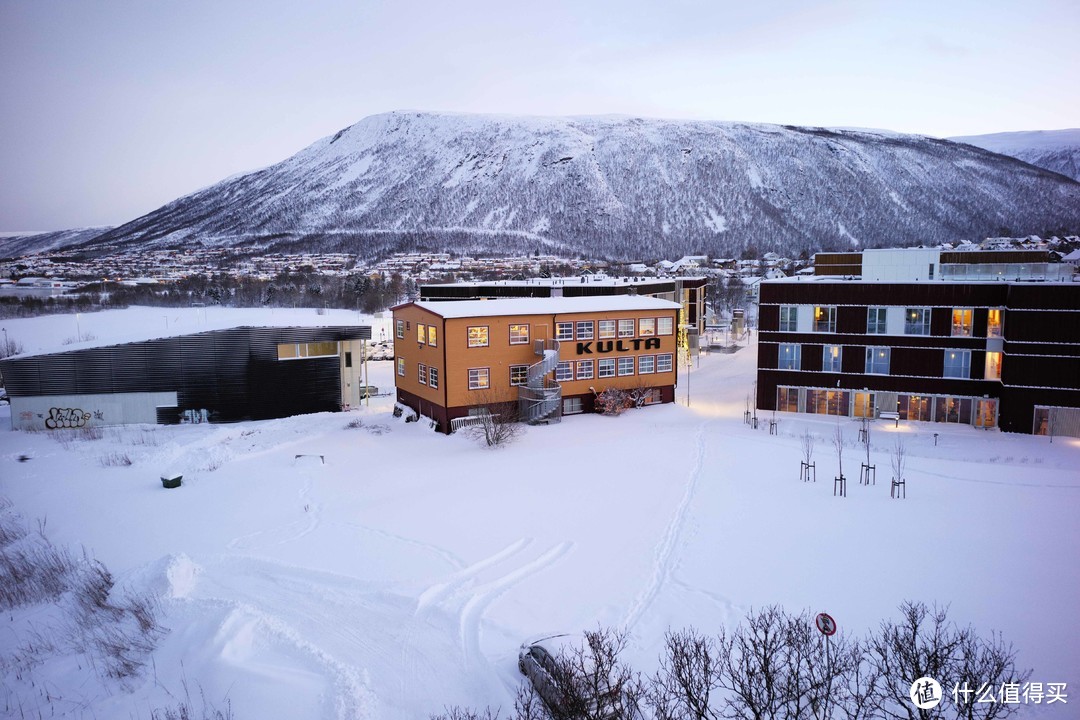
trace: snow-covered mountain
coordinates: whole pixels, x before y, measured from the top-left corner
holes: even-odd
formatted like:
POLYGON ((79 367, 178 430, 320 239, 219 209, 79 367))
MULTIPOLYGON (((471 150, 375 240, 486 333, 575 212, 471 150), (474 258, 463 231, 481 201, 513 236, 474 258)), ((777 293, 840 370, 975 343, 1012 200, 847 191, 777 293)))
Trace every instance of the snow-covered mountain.
POLYGON ((971 136, 959 136, 948 139, 958 142, 970 144, 990 151, 1017 158, 1033 165, 1059 173, 1080 181, 1080 128, 1062 130, 1013 132, 971 136))
POLYGON ((802 250, 940 243, 997 234, 1027 234, 1080 225, 1080 183, 968 145, 895 133, 717 122, 670 121, 619 117, 549 118, 394 112, 369 117, 271 167, 222 181, 94 238, 88 245, 187 246, 196 243, 292 251, 341 250, 369 256, 392 250, 432 249, 465 252, 531 252, 535 250, 624 258, 677 256, 689 251, 733 256, 748 246, 794 254, 802 250))
POLYGON ((47 232, 33 233, 0 233, 0 257, 17 257, 32 253, 47 252, 83 242, 93 238, 109 230, 109 226, 100 227, 84 228, 47 232))

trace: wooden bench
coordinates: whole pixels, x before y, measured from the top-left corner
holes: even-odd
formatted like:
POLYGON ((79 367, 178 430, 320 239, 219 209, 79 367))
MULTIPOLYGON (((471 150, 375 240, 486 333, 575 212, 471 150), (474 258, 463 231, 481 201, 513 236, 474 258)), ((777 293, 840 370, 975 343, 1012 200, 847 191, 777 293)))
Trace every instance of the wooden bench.
POLYGON ((900 416, 898 412, 881 412, 878 416, 882 419, 892 419, 895 423, 895 427, 899 428, 898 427, 900 416))

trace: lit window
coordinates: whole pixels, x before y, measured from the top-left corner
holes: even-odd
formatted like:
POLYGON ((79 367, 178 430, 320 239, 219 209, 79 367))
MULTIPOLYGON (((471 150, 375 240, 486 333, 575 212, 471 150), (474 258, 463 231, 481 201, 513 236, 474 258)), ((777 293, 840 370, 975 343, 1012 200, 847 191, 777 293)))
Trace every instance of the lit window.
POLYGON ((657 372, 671 372, 673 367, 673 355, 669 353, 665 354, 661 354, 657 356, 657 372))
POLYGON ((865 374, 880 374, 885 375, 889 374, 891 348, 887 347, 866 347, 865 374))
POLYGON ((418 323, 417 328, 417 342, 421 344, 425 344, 427 335, 426 334, 426 325, 418 323))
POLYGON ((827 345, 823 347, 823 355, 822 370, 825 372, 841 372, 842 347, 837 345, 827 345))
POLYGON ((651 374, 655 372, 655 356, 651 355, 642 355, 638 357, 638 374, 651 374))
POLYGON ((814 309, 814 332, 821 332, 836 333, 836 306, 816 306, 814 309))
POLYGON ((625 337, 634 337, 634 329, 635 323, 633 319, 620 319, 618 322, 618 337, 622 338, 625 337))
POLYGON ((801 369, 801 345, 783 343, 779 345, 778 358, 778 369, 798 370, 801 369))
POLYGON ((867 319, 867 334, 887 334, 887 308, 883 307, 872 307, 868 308, 867 319))
POLYGON ((405 327, 405 322, 402 320, 396 320, 396 329, 395 334, 396 338, 400 339, 404 339, 405 327))
POLYGON ((556 335, 556 339, 562 341, 569 340, 573 340, 574 336, 574 326, 573 322, 556 322, 555 325, 556 335))
POLYGON ((999 309, 990 309, 988 313, 988 337, 1002 337, 1002 311, 999 309))
POLYGON ((931 311, 927 308, 907 308, 905 312, 905 326, 904 331, 906 335, 930 335, 930 321, 931 311))
POLYGON ((592 340, 594 337, 594 325, 593 321, 577 321, 576 326, 577 340, 592 340))
POLYGON ((404 377, 406 373, 406 363, 404 358, 398 356, 397 361, 397 372, 398 376, 404 377))
POLYGON ((608 339, 616 337, 616 320, 600 320, 598 323, 598 335, 599 339, 608 339))
POLYGON ((634 374, 635 361, 633 356, 626 357, 621 357, 617 358, 618 366, 618 376, 629 376, 634 374))
POLYGON ((598 378, 608 378, 616 376, 616 364, 614 358, 598 359, 598 378))
POLYGON ((671 317, 661 317, 657 319, 657 334, 662 336, 667 335, 672 335, 673 331, 674 319, 671 317))
POLYGON ((944 364, 943 377, 970 379, 970 370, 971 352, 968 350, 946 350, 944 353, 944 364))
POLYGON ((528 365, 511 365, 509 370, 510 374, 510 382, 511 386, 519 386, 527 384, 528 365))
POLYGON ((284 360, 314 358, 338 356, 339 350, 337 341, 327 341, 325 342, 292 343, 278 344, 278 360, 284 360))
POLYGON ((572 363, 569 361, 560 361, 556 367, 555 372, 555 380, 559 382, 565 382, 573 379, 572 363))
POLYGON ((985 363, 985 379, 990 380, 1001 380, 1002 358, 1002 352, 987 352, 985 363))
POLYGON ((780 312, 779 331, 784 332, 797 332, 797 306, 780 306, 780 312))
POLYGON ((511 324, 509 327, 509 340, 510 344, 528 344, 529 340, 530 330, 528 324, 511 324))
POLYGON ((424 364, 419 364, 418 369, 418 380, 420 384, 426 385, 428 377, 427 374, 427 366, 424 364))
POLYGON ((469 390, 485 389, 489 388, 489 368, 470 368, 468 372, 469 390))
POLYGON ((592 360, 577 361, 576 378, 579 380, 592 379, 594 375, 594 364, 592 360))
POLYGON ((972 329, 973 309, 968 309, 954 308, 952 312, 952 330, 951 335, 955 337, 970 337, 972 334, 972 329))
POLYGON ((439 386, 439 382, 438 369, 434 367, 428 367, 429 381, 429 386, 434 389, 437 389, 439 386))
POLYGON ((431 346, 437 346, 437 331, 436 326, 432 325, 433 326, 428 326, 428 344, 431 346))
POLYGON ((488 326, 469 326, 467 329, 468 347, 487 347, 489 344, 489 330, 488 326))
POLYGON ((638 323, 640 336, 651 336, 655 335, 655 318, 640 318, 638 323))

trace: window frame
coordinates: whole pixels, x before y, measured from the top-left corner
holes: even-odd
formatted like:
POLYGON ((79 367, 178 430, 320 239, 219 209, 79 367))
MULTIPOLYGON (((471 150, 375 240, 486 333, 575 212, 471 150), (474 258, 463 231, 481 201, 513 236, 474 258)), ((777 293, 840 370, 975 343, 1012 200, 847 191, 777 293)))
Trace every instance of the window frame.
POLYGON ((822 347, 822 372, 838 373, 842 371, 843 346, 836 344, 827 344, 822 347), (830 352, 833 348, 836 350, 835 356, 830 352))
POLYGON ((943 378, 958 379, 971 379, 971 350, 946 349, 943 353, 943 378), (950 365, 950 354, 954 360, 959 360, 959 366, 955 362, 950 365), (950 374, 950 366, 954 371, 962 374, 950 374))
POLYGON ((437 337, 438 338, 437 325, 427 325, 428 331, 427 333, 428 337, 428 345, 432 347, 438 347, 437 337))
POLYGON ((485 325, 483 326, 467 326, 467 348, 489 347, 490 339, 490 326, 485 325), (479 342, 479 332, 474 342, 474 331, 482 331, 482 342, 479 342))
POLYGON ((876 335, 887 334, 887 330, 888 308, 884 306, 871 306, 867 308, 867 328, 866 333, 876 335), (871 324, 871 315, 878 315, 877 319, 871 324))
POLYGON ((404 357, 398 356, 397 359, 397 375, 401 377, 406 377, 406 361, 404 357))
POLYGON ((418 363, 418 373, 417 375, 419 384, 426 386, 428 381, 427 372, 427 365, 423 363, 418 363))
POLYGON ((674 357, 673 353, 663 353, 657 355, 657 373, 666 372, 672 372, 674 368, 674 357), (666 369, 660 367, 664 364, 668 365, 666 369))
POLYGON ((528 381, 528 371, 529 365, 525 364, 515 364, 509 366, 509 379, 511 387, 526 386, 528 381), (520 382, 515 382, 515 373, 520 373, 520 382))
POLYGON ((801 370, 801 344, 797 343, 778 343, 778 351, 777 370, 801 370), (785 348, 790 349, 785 355, 785 348), (785 362, 786 357, 789 362, 785 362))
POLYGON ((597 334, 597 339, 613 339, 617 337, 617 321, 613 319, 603 319, 598 321, 597 334), (610 330, 605 331, 604 326, 610 323, 610 330))
POLYGON ((798 332, 798 305, 781 305, 779 309, 779 323, 778 328, 780 332, 798 332))
POLYGON ((674 318, 670 316, 657 317, 656 331, 657 329, 657 336, 670 336, 674 334, 674 318))
POLYGON ((597 378, 600 379, 616 377, 617 375, 617 367, 616 358, 599 358, 597 365, 597 378))
POLYGON ((490 367, 480 367, 478 368, 470 368, 467 370, 468 384, 469 391, 490 389, 490 367), (483 377, 484 384, 480 384, 483 377))
POLYGON ((652 317, 643 317, 638 319, 638 336, 643 337, 651 337, 656 335, 656 318, 652 317))
POLYGON ((593 340, 595 335, 595 325, 593 320, 586 320, 584 321, 575 321, 575 334, 577 340, 593 340))
POLYGON ((904 334, 912 336, 929 336, 931 333, 931 308, 906 307, 904 318, 904 334))
POLYGON ((426 332, 426 325, 422 323, 418 323, 416 327, 417 333, 417 339, 418 344, 422 345, 426 345, 426 341, 427 337, 426 332))
POLYGON ((531 337, 531 328, 529 323, 515 323, 508 326, 509 340, 509 345, 528 345, 531 337), (522 339, 521 328, 524 328, 524 339, 522 339))
POLYGON ((428 368, 429 379, 428 386, 432 389, 438 390, 439 386, 439 368, 430 365, 428 368))
POLYGON ((555 321, 555 340, 562 341, 572 341, 574 338, 574 321, 555 321))
POLYGON ((837 312, 837 306, 830 306, 821 305, 813 307, 813 331, 817 333, 836 333, 837 329, 837 324, 836 320, 837 312), (822 320, 823 313, 825 317, 822 320))
POLYGON ((404 339, 405 335, 405 321, 400 319, 395 321, 395 337, 398 339, 404 339))
POLYGON ((615 358, 617 362, 617 373, 619 377, 633 376, 635 373, 635 369, 636 365, 634 356, 622 356, 615 358), (628 367, 629 371, 624 373, 624 367, 628 367))
POLYGON ((866 346, 866 360, 864 370, 864 374, 873 375, 889 375, 891 371, 891 346, 866 346), (875 369, 880 359, 875 359, 875 354, 880 351, 884 351, 884 363, 886 367, 884 372, 875 369))
POLYGON ((656 370, 656 356, 651 354, 637 356, 637 370, 638 374, 655 374, 656 370), (648 369, 643 366, 643 362, 648 361, 648 369))
POLYGON ((568 361, 560 361, 556 366, 554 373, 554 378, 556 382, 569 382, 574 380, 574 370, 572 361, 566 360, 568 361))
POLYGON ((973 337, 973 323, 974 309, 969 307, 952 307, 950 337, 973 337), (957 315, 960 314, 960 323, 957 322, 957 315))
POLYGON ((580 360, 576 362, 575 373, 575 378, 578 380, 590 380, 594 378, 594 360, 580 360))
POLYGON ((634 334, 636 323, 632 317, 628 319, 617 319, 617 338, 623 338, 634 337, 634 334), (627 331, 623 331, 625 327, 627 331))

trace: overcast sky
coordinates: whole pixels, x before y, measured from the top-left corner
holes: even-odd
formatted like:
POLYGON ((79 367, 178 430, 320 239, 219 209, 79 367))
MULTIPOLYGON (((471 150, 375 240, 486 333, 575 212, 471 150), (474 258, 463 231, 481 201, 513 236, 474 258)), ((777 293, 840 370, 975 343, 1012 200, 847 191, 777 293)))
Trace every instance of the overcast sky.
POLYGON ((667 118, 878 128, 940 136, 1080 127, 1080 3, 1075 0, 802 1, 788 0, 552 0, 517 3, 510 0, 409 1, 335 0, 0 0, 0 230, 41 230, 120 224, 227 176, 269 165, 371 114, 401 109, 548 115, 619 114, 667 118))

